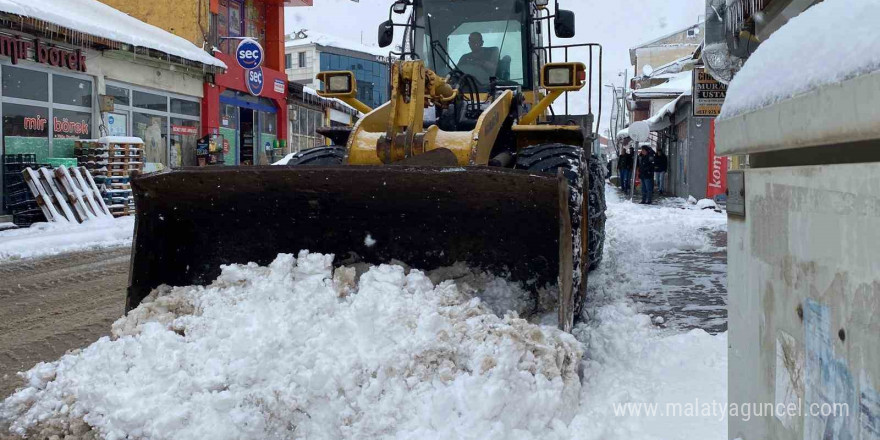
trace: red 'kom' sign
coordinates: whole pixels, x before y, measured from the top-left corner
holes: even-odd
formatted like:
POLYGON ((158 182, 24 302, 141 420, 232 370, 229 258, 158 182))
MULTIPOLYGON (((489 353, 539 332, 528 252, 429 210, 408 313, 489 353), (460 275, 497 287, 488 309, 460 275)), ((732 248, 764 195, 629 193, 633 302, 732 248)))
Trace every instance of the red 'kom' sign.
POLYGON ((728 165, 728 158, 723 156, 720 157, 716 155, 715 128, 715 119, 713 118, 710 122, 709 150, 708 153, 709 167, 708 171, 706 197, 711 198, 720 195, 725 194, 727 189, 727 181, 726 181, 728 165))

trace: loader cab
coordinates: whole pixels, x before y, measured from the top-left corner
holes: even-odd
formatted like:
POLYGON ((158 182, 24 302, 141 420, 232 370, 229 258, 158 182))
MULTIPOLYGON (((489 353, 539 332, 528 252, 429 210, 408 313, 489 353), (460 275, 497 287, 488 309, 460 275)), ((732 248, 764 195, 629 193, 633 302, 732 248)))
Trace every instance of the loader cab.
POLYGON ((537 77, 542 65, 546 62, 547 49, 551 44, 550 29, 543 28, 552 19, 556 38, 572 38, 575 34, 575 17, 573 12, 559 9, 558 0, 555 14, 551 16, 548 7, 549 0, 397 0, 389 9, 389 19, 379 26, 379 43, 381 47, 388 47, 394 39, 395 27, 406 27, 401 52, 391 52, 405 58, 424 60, 426 67, 443 76, 453 76, 453 82, 465 82, 471 77, 481 93, 488 91, 492 79, 501 87, 517 87, 523 90, 537 90, 540 82, 537 77), (394 24, 392 14, 405 14, 408 10, 410 14, 406 24, 394 24), (466 76, 462 80, 456 76, 466 76))
POLYGON ((494 77, 501 86, 519 86, 525 89, 531 89, 533 85, 529 53, 533 45, 529 19, 531 3, 524 0, 477 0, 461 1, 439 0, 419 0, 414 4, 415 30, 413 47, 417 56, 425 61, 427 67, 444 77, 457 70, 473 77, 480 92, 488 91, 490 78, 494 77))

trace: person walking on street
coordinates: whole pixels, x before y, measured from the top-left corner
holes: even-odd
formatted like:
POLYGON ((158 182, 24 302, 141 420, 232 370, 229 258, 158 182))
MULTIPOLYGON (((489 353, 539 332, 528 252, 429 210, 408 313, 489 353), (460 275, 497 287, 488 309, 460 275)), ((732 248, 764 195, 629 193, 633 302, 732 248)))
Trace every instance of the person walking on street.
POLYGON ((621 150, 618 160, 618 169, 620 181, 620 186, 624 193, 628 194, 631 180, 632 161, 633 159, 631 155, 627 153, 625 148, 621 150))
POLYGON ((663 195, 666 190, 665 185, 668 167, 668 159, 662 148, 658 148, 657 154, 654 158, 655 172, 655 182, 658 189, 658 194, 663 195))
POLYGON ((642 204, 651 204, 652 202, 654 181, 654 152, 647 146, 642 146, 639 152, 638 171, 638 175, 641 181, 642 204))

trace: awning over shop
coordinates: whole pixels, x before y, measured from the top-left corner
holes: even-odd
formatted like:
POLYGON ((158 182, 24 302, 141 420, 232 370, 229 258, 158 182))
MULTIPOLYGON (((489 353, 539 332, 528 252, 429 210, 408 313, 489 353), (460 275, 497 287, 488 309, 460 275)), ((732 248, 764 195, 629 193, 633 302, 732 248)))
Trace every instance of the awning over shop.
POLYGON ((687 71, 673 75, 668 81, 652 87, 634 90, 631 95, 637 99, 646 99, 670 96, 677 96, 686 93, 690 93, 692 86, 692 71, 687 71))
MULTIPOLYGON (((672 117, 675 113, 679 105, 685 97, 690 96, 690 92, 686 94, 683 94, 663 107, 653 116, 645 121, 649 124, 650 131, 654 132, 663 130, 672 125, 672 117)), ((619 140, 624 140, 629 138, 629 129, 625 128, 617 133, 616 138, 619 140)))
POLYGON ((225 64, 189 41, 152 25, 143 22, 120 11, 95 0, 0 0, 0 11, 40 21, 68 29, 85 37, 91 36, 158 51, 187 60, 225 69, 225 64))

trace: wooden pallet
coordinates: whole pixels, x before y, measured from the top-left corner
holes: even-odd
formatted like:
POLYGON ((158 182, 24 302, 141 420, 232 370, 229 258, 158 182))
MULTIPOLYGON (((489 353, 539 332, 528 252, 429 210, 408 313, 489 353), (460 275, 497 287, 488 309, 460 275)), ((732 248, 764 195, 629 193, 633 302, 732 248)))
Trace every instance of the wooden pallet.
POLYGON ((46 168, 40 168, 36 170, 28 168, 22 172, 29 189, 36 199, 38 205, 48 221, 53 222, 74 222, 78 223, 93 219, 111 217, 110 211, 104 202, 99 190, 90 172, 84 167, 70 167, 60 166, 51 171, 46 168))

